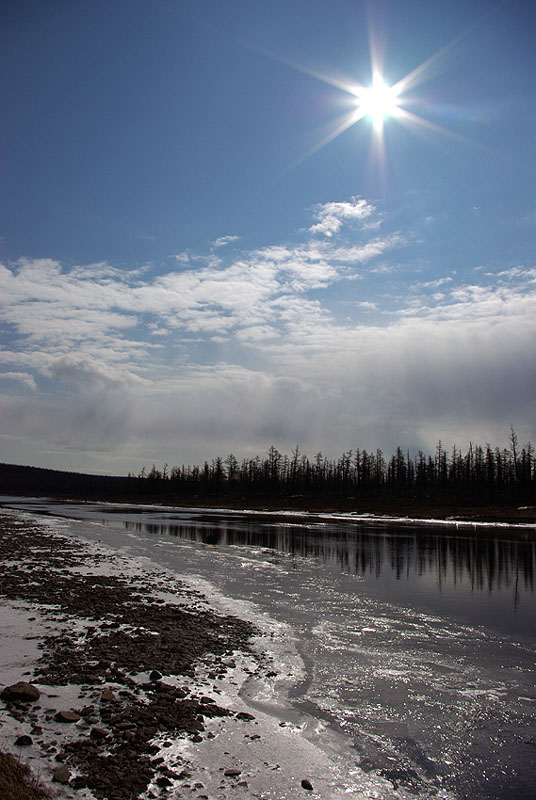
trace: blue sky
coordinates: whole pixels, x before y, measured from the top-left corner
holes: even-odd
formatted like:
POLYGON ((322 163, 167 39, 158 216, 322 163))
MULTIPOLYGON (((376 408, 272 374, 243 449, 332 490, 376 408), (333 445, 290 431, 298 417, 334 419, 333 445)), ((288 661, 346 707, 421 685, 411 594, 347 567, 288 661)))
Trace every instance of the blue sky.
POLYGON ((536 11, 527 2, 395 2, 210 0, 18 1, 2 11, 2 104, 6 110, 1 149, 3 183, 0 278, 0 459, 8 462, 119 474, 153 464, 199 463, 216 455, 254 456, 271 446, 335 456, 350 448, 432 450, 439 438, 447 448, 473 441, 504 445, 512 423, 522 442, 535 439, 536 335, 536 58, 533 39, 536 11), (374 76, 399 92, 386 118, 372 120, 363 101, 374 76))

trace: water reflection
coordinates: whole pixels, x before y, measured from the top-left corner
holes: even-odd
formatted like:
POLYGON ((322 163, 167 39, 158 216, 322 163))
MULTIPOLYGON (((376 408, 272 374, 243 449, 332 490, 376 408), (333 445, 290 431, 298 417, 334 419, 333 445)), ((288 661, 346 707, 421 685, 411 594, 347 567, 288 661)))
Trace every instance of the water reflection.
MULTIPOLYGON (((17 498, 0 498, 2 505, 47 515, 95 523, 108 529, 128 532, 148 543, 157 538, 180 540, 231 555, 241 547, 246 548, 245 558, 275 563, 281 558, 292 572, 322 569, 335 589, 347 582, 350 591, 367 593, 399 606, 415 607, 474 625, 485 625, 512 635, 517 634, 535 641, 535 595, 536 537, 532 531, 480 527, 476 529, 378 521, 323 519, 287 519, 262 517, 245 513, 188 509, 67 503, 17 498)), ((165 557, 172 559, 171 547, 165 557)))
POLYGON ((521 591, 533 593, 536 558, 536 542, 528 538, 508 539, 479 532, 474 534, 446 534, 444 527, 438 530, 384 527, 380 530, 372 526, 327 524, 311 525, 266 524, 255 521, 220 518, 216 521, 201 519, 184 523, 154 523, 137 520, 122 520, 123 529, 138 534, 172 537, 213 546, 244 546, 270 549, 293 556, 318 559, 344 572, 379 578, 387 571, 398 581, 410 581, 415 578, 433 577, 440 591, 444 583, 469 587, 471 592, 490 593, 512 588, 514 606, 518 605, 521 591))

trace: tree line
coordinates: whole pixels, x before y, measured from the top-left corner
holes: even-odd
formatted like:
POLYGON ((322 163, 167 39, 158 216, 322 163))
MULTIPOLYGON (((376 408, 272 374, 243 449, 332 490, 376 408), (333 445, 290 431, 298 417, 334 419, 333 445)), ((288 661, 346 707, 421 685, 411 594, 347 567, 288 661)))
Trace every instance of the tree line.
POLYGON ((352 499, 368 498, 407 499, 482 503, 534 501, 536 486, 536 461, 532 443, 520 446, 517 435, 512 427, 507 448, 470 444, 464 452, 455 446, 448 451, 439 440, 433 454, 426 454, 421 451, 414 455, 398 447, 393 455, 387 456, 379 449, 372 451, 362 449, 348 450, 336 459, 325 458, 320 451, 311 459, 296 446, 289 455, 280 453, 273 444, 264 455, 240 460, 231 453, 225 458, 217 457, 200 465, 164 466, 160 469, 153 465, 148 471, 145 467, 137 474, 129 474, 130 486, 144 494, 160 494, 202 498, 215 497, 272 498, 308 496, 313 497, 337 496, 352 499))
POLYGON ((23 494, 69 498, 162 502, 181 505, 228 505, 273 507, 318 508, 338 507, 351 510, 363 499, 377 509, 402 506, 406 501, 414 505, 436 507, 440 504, 526 506, 536 505, 536 457, 531 443, 521 446, 512 427, 507 448, 471 444, 464 450, 454 447, 448 451, 439 440, 432 455, 420 451, 413 455, 399 447, 388 457, 379 448, 372 452, 365 449, 348 450, 336 458, 327 458, 320 452, 311 458, 297 447, 289 454, 282 454, 273 444, 264 454, 240 460, 232 454, 197 465, 152 467, 126 476, 95 475, 0 463, 0 494, 12 495, 23 494))

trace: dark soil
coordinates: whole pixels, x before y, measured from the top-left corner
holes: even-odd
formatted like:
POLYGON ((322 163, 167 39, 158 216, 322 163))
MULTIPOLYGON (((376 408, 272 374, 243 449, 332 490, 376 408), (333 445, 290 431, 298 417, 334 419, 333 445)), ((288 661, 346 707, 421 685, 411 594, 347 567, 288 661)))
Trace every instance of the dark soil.
MULTIPOLYGON (((0 582, 0 596, 44 605, 44 613, 61 620, 65 633, 60 636, 42 636, 43 655, 29 681, 49 685, 79 684, 91 702, 75 710, 89 731, 78 740, 61 746, 54 759, 77 774, 69 779, 71 788, 87 787, 101 800, 132 800, 154 783, 164 791, 178 776, 165 767, 151 739, 183 735, 202 736, 207 718, 230 715, 230 710, 220 707, 214 698, 198 697, 186 688, 166 683, 165 676, 194 676, 195 665, 208 657, 213 681, 224 674, 223 658, 238 650, 247 651, 254 630, 250 624, 231 616, 221 616, 200 606, 198 594, 174 584, 183 604, 169 605, 151 595, 152 586, 129 578, 88 574, 87 566, 100 559, 84 549, 83 544, 49 532, 35 524, 0 516, 0 561, 11 561, 0 582), (69 620, 81 620, 87 620, 86 630, 69 632, 69 620), (151 673, 151 680, 135 678, 138 673, 151 673), (84 574, 77 574, 74 569, 84 566, 84 574)), ((39 729, 39 707, 6 702, 7 712, 39 729)))

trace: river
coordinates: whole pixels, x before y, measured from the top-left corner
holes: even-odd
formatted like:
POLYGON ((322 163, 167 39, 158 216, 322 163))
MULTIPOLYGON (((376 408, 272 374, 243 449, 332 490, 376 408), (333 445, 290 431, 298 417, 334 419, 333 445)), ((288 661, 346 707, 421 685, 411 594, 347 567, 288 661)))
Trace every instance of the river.
POLYGON ((86 503, 81 504, 3 497, 0 505, 59 518, 73 534, 114 547, 177 573, 231 610, 247 608, 290 626, 305 671, 290 692, 295 708, 322 721, 351 743, 355 769, 386 779, 396 797, 447 797, 475 800, 533 800, 536 796, 536 602, 534 587, 536 564, 536 526, 513 528, 481 525, 425 524, 403 520, 373 520, 341 515, 261 515, 253 513, 86 503))

